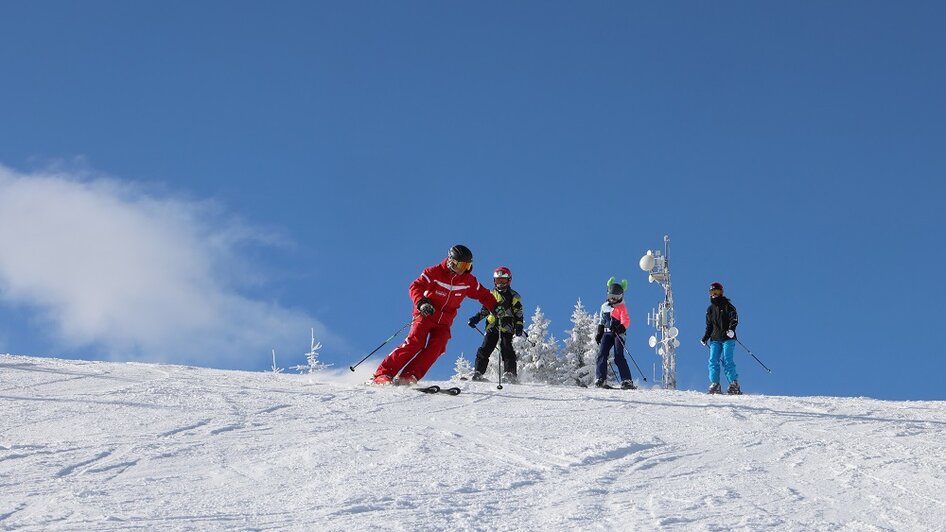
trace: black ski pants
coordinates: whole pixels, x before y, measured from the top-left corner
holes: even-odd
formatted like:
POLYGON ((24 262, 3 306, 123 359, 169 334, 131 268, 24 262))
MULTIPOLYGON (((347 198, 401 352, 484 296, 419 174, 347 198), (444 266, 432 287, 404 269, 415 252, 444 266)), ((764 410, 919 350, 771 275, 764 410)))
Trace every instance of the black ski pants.
POLYGON ((512 345, 513 334, 504 332, 502 333, 498 332, 497 328, 487 329, 484 338, 483 343, 477 351, 475 363, 475 370, 482 374, 486 373, 489 362, 489 359, 498 342, 500 345, 500 350, 503 363, 503 371, 517 375, 517 365, 516 354, 512 345))

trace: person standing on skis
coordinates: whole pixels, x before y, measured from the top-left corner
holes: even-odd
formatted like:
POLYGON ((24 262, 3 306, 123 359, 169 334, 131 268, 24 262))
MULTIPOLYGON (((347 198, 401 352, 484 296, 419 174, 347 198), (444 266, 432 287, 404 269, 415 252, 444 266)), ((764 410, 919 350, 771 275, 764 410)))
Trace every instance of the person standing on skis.
POLYGON ((511 271, 506 267, 499 267, 493 272, 494 286, 493 295, 498 303, 492 311, 484 307, 467 321, 472 329, 486 316, 487 324, 483 342, 477 352, 472 380, 485 380, 484 376, 489 362, 489 358, 498 343, 500 344, 502 362, 504 374, 502 380, 514 383, 518 382, 517 373, 517 358, 512 343, 513 335, 523 336, 523 308, 520 295, 511 288, 511 271))
POLYGON ((627 286, 627 279, 618 284, 612 276, 607 283, 608 287, 607 300, 602 304, 595 339, 599 346, 599 350, 596 361, 596 378, 594 385, 600 388, 610 387, 606 382, 609 355, 613 348, 615 362, 620 376, 622 389, 636 389, 629 367, 624 355, 625 333, 630 324, 630 318, 623 300, 625 290, 627 286))
POLYGON ((470 249, 463 245, 455 245, 448 251, 448 257, 438 264, 427 268, 409 285, 409 294, 414 304, 414 320, 406 340, 389 354, 378 366, 373 379, 376 384, 390 384, 397 378, 396 384, 414 384, 425 375, 433 364, 444 352, 451 336, 450 327, 464 298, 470 297, 478 301, 491 311, 498 304, 490 290, 482 286, 472 274, 473 255, 470 249))
POLYGON ((736 337, 735 330, 738 324, 738 314, 735 307, 728 298, 723 295, 723 284, 714 281, 710 286, 709 292, 711 301, 706 313, 706 328, 701 342, 704 346, 708 343, 710 351, 708 364, 710 385, 707 393, 714 394, 721 393, 720 378, 720 362, 729 382, 728 394, 738 395, 742 393, 738 381, 738 376, 733 357, 734 348, 736 337))

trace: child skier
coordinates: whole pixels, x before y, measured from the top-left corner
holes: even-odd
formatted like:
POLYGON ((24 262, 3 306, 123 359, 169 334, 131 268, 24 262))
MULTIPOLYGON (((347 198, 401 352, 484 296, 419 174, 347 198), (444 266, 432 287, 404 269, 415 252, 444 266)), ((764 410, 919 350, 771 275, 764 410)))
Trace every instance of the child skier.
POLYGON ((711 301, 706 313, 706 328, 701 343, 706 346, 708 340, 710 351, 708 364, 710 385, 707 393, 714 394, 721 393, 720 378, 720 362, 722 362, 723 369, 729 382, 727 393, 735 395, 742 394, 738 381, 738 376, 733 358, 733 354, 736 336, 735 331, 738 324, 738 315, 736 309, 729 299, 723 295, 723 284, 713 281, 709 290, 711 301))
POLYGON ((471 273, 473 254, 465 245, 455 245, 448 251, 448 257, 438 264, 427 268, 410 284, 409 293, 414 305, 414 320, 405 342, 391 352, 378 366, 373 379, 376 384, 390 384, 398 374, 398 384, 414 384, 425 375, 436 360, 442 355, 451 336, 450 328, 463 299, 469 296, 479 301, 491 311, 498 303, 490 291, 481 285, 471 273))
POLYGON ((473 329, 486 316, 487 324, 483 342, 477 352, 472 380, 484 380, 490 356, 498 342, 500 346, 504 374, 502 380, 514 383, 518 382, 517 373, 517 358, 512 343, 513 335, 523 336, 523 310, 520 294, 511 288, 511 271, 506 267, 498 267, 493 274, 495 288, 492 293, 498 303, 492 312, 485 306, 467 322, 473 329))
POLYGON ((595 340, 599 345, 599 350, 596 361, 596 378, 594 385, 601 388, 608 388, 606 381, 609 355, 613 348, 615 362, 621 377, 621 389, 635 389, 630 370, 624 355, 625 333, 630 324, 630 318, 623 300, 625 290, 627 286, 627 280, 623 280, 620 284, 615 282, 615 278, 611 277, 608 282, 607 301, 602 304, 595 340))

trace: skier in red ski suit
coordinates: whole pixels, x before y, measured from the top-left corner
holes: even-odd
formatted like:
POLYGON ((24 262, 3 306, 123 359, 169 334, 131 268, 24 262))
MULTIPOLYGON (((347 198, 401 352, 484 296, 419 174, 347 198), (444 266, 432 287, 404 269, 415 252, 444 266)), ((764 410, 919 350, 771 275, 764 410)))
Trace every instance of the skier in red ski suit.
POLYGON ((498 303, 490 290, 482 286, 472 274, 472 253, 466 246, 456 245, 449 250, 448 257, 439 264, 426 268, 421 275, 410 284, 409 294, 415 304, 414 319, 411 329, 405 341, 388 355, 379 365, 374 375, 374 382, 378 384, 389 384, 399 373, 398 384, 413 384, 423 377, 434 363, 444 352, 451 335, 450 328, 464 297, 476 299, 491 312, 498 303))

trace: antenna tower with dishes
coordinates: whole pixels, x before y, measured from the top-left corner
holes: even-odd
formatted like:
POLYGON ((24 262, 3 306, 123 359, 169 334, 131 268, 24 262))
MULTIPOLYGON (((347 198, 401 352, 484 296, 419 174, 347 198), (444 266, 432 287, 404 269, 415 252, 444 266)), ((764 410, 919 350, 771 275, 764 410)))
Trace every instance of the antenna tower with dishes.
POLYGON ((664 235, 665 248, 662 254, 660 250, 648 250, 640 260, 640 268, 649 274, 648 279, 650 283, 657 282, 664 290, 664 299, 655 310, 648 314, 648 324, 656 327, 656 334, 650 337, 649 342, 650 347, 655 348, 657 353, 662 359, 662 373, 664 389, 676 389, 676 349, 681 345, 678 339, 679 331, 675 325, 674 307, 669 264, 669 235, 664 235))

